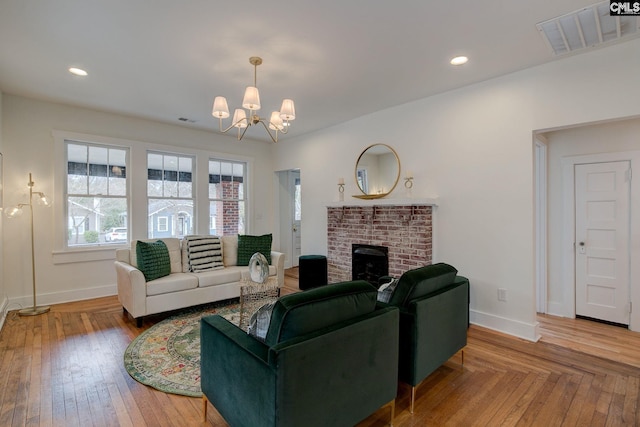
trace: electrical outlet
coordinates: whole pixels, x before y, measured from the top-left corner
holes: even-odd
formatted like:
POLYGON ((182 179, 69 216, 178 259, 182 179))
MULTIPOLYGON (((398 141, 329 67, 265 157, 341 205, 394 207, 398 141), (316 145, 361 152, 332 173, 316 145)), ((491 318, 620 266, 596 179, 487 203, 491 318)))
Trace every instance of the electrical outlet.
POLYGON ((503 288, 498 288, 498 301, 507 301, 507 289, 503 288))

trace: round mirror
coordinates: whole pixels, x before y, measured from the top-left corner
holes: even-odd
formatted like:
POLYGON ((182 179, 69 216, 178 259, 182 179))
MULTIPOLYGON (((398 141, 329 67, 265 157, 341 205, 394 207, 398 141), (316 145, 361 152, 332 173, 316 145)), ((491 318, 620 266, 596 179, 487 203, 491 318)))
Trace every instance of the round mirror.
POLYGON ((396 152, 389 146, 385 144, 373 144, 365 149, 360 155, 356 163, 355 172, 356 183, 363 194, 354 196, 358 198, 369 199, 381 198, 391 193, 397 184, 400 176, 400 162, 396 152))

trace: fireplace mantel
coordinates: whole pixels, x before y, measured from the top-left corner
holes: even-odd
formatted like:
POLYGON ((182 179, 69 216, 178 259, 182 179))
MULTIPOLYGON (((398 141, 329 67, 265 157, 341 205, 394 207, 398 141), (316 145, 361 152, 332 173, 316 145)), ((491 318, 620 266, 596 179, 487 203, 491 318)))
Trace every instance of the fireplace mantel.
POLYGON ((325 207, 347 207, 354 206, 354 207, 369 206, 438 206, 438 200, 437 196, 432 198, 391 198, 369 199, 361 199, 353 198, 349 200, 341 201, 335 201, 327 203, 325 207))

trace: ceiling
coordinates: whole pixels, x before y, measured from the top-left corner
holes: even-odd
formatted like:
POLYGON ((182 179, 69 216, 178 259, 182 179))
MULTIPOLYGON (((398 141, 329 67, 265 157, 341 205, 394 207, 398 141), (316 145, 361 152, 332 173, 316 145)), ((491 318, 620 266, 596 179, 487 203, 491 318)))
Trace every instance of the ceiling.
MULTIPOLYGON (((264 63, 257 69, 263 116, 279 108, 283 98, 295 99, 297 116, 289 134, 281 138, 297 136, 387 108, 554 60, 555 59, 535 24, 593 4, 590 0, 531 1, 527 0, 462 0, 455 2, 426 0, 384 1, 358 0, 237 1, 185 0, 0 0, 0 90, 5 93, 47 100, 167 122, 205 130, 218 130, 218 121, 210 115, 214 96, 226 95, 231 112, 240 105, 245 87, 253 83, 253 66, 249 64, 249 56, 262 56, 264 63), (467 55, 471 60, 464 66, 452 67, 448 60, 457 55, 467 55), (72 76, 67 70, 71 65, 88 70, 88 77, 72 76)), ((250 129, 246 137, 269 142, 266 132, 250 129)))

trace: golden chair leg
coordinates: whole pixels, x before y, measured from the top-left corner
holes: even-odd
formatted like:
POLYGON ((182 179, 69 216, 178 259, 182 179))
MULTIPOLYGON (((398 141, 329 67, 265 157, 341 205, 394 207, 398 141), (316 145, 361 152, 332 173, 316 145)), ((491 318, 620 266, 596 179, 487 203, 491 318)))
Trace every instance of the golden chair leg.
POLYGON ((411 389, 411 396, 410 409, 410 413, 413 414, 414 412, 414 407, 416 392, 416 386, 412 386, 411 389))
POLYGON ((393 422, 395 415, 395 399, 390 402, 391 410, 389 426, 392 427, 393 427, 393 422))
POLYGON ((206 396, 203 395, 202 400, 202 408, 203 418, 203 422, 206 422, 207 418, 207 405, 208 401, 206 397, 206 396))

